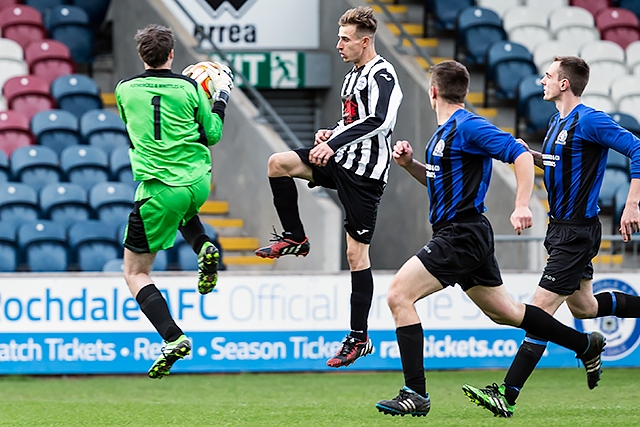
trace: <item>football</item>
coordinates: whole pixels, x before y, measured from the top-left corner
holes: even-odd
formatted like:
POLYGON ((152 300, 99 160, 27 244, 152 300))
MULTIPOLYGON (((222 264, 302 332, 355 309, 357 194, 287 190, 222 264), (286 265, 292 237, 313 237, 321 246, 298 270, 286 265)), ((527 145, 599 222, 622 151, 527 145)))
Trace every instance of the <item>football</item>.
POLYGON ((198 83, 202 88, 207 96, 208 99, 211 99, 215 90, 207 68, 205 65, 195 64, 189 71, 190 74, 186 74, 198 83))

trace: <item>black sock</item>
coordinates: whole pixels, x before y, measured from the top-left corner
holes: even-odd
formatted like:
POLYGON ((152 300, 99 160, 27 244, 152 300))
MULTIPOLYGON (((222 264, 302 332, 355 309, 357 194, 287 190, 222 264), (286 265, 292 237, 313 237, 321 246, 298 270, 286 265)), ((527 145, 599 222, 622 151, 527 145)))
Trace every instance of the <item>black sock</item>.
POLYGON ((285 232, 289 233, 291 239, 297 242, 301 242, 305 239, 306 235, 300 218, 298 206, 298 195, 296 186, 293 178, 287 177, 276 177, 274 178, 269 178, 270 185, 272 190, 274 204, 283 228, 285 232))
POLYGON ((589 339, 587 334, 579 332, 563 324, 541 309, 532 305, 525 304, 525 314, 522 322, 519 327, 524 330, 529 334, 554 343, 574 351, 579 357, 586 351, 589 345, 589 339))
POLYGON ((374 288, 371 267, 361 271, 351 272, 352 291, 350 300, 351 306, 351 331, 350 335, 361 340, 365 340, 367 336, 368 323, 368 319, 374 288))
POLYGON ((505 396, 507 401, 510 405, 514 405, 521 389, 534 370, 537 364, 541 358, 547 346, 547 341, 527 334, 516 355, 505 377, 504 383, 505 387, 505 396))
POLYGON ((193 249, 196 254, 199 254, 203 244, 208 241, 211 242, 210 238, 206 234, 204 227, 202 224, 197 214, 186 223, 186 224, 179 227, 179 230, 185 239, 190 245, 193 249))
POLYGON ((165 341, 170 342, 174 341, 184 333, 176 324, 171 316, 168 306, 164 298, 154 284, 149 284, 141 289, 135 298, 139 304, 142 311, 165 341))
POLYGON ((424 338, 423 329, 420 323, 401 327, 396 329, 396 334, 400 352, 403 372, 405 381, 405 385, 421 396, 426 397, 426 381, 424 371, 423 349, 424 345, 424 338))
POLYGON ((600 317, 612 315, 621 318, 640 318, 640 297, 618 292, 603 292, 595 295, 595 297, 598 302, 598 311, 595 317, 600 317))

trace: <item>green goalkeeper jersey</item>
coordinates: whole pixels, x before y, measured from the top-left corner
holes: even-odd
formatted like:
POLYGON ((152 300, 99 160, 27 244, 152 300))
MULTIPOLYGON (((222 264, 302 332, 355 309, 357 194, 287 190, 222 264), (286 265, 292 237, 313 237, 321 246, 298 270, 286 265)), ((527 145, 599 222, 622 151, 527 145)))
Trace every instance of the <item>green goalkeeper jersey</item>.
POLYGON ((150 69, 140 74, 119 82, 115 90, 116 103, 121 117, 125 124, 131 143, 130 156, 134 180, 141 181, 156 179, 168 185, 175 186, 190 185, 198 181, 211 170, 211 160, 209 146, 217 143, 222 135, 222 120, 219 115, 211 112, 210 104, 203 89, 193 80, 180 74, 176 74, 167 69, 150 69))

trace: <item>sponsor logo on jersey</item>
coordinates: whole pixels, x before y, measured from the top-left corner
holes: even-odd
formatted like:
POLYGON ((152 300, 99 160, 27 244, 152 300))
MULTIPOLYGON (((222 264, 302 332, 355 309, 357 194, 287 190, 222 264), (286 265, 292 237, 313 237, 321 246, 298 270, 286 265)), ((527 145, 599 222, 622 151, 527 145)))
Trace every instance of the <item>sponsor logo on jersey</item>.
POLYGON ((352 95, 348 95, 343 98, 343 121, 345 125, 352 123, 358 119, 358 105, 352 95))

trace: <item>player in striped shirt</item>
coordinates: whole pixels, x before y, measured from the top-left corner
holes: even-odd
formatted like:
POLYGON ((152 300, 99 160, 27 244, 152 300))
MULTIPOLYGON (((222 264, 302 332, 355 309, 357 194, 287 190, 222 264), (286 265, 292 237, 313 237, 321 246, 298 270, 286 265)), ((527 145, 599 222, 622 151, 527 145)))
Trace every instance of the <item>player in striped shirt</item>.
POLYGON ((377 22, 370 7, 359 7, 346 11, 340 19, 337 48, 344 62, 353 62, 353 67, 346 75, 341 88, 342 106, 342 118, 333 128, 317 130, 313 147, 274 154, 269 159, 268 174, 275 207, 284 230, 282 237, 274 233, 273 243, 255 251, 257 256, 268 258, 278 258, 283 255, 307 256, 310 246, 299 214, 295 178, 305 179, 313 185, 336 189, 346 214, 345 223, 348 261, 351 273, 352 290, 351 297, 351 330, 336 355, 327 361, 327 365, 336 368, 353 363, 357 358, 372 353, 373 346, 367 332, 367 322, 373 294, 373 279, 370 262, 369 247, 375 226, 378 206, 387 182, 391 156, 390 139, 402 98, 402 94, 394 68, 390 63, 376 53, 374 43, 377 22))

